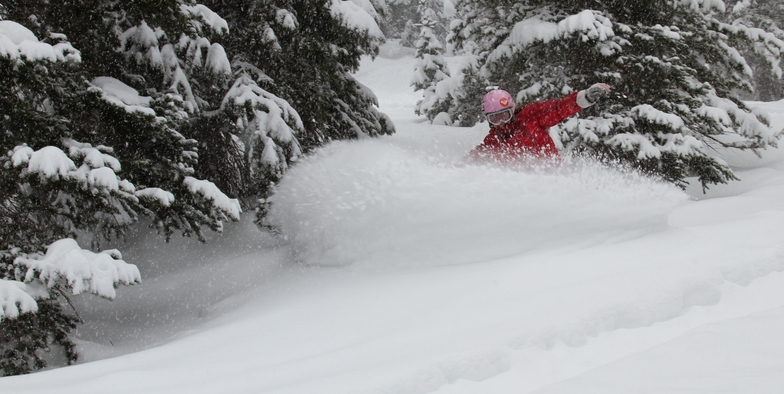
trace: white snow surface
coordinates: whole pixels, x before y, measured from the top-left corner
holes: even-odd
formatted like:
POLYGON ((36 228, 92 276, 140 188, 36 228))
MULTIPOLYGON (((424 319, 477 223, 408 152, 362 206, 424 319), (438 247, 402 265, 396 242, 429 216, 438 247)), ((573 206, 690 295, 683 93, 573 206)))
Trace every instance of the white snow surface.
MULTIPOLYGON (((84 297, 74 300, 86 322, 77 332, 83 363, 30 375, 0 378, 0 392, 21 394, 44 393, 423 393, 453 394, 482 393, 784 393, 784 160, 784 150, 767 150, 760 159, 750 153, 723 152, 721 157, 737 169, 741 181, 713 187, 704 195, 698 185, 684 191, 630 172, 572 160, 560 169, 466 165, 462 159, 487 133, 486 123, 470 128, 434 126, 412 113, 419 95, 407 85, 415 58, 364 60, 356 78, 377 93, 381 110, 394 119, 398 132, 394 136, 333 144, 299 162, 278 186, 270 218, 282 235, 258 231, 248 215, 202 245, 191 239, 175 239, 168 245, 141 226, 128 245, 118 245, 124 259, 137 265, 146 279, 140 285, 119 288, 114 303, 84 297)), ((774 127, 784 128, 784 101, 751 105, 770 112, 774 127)))

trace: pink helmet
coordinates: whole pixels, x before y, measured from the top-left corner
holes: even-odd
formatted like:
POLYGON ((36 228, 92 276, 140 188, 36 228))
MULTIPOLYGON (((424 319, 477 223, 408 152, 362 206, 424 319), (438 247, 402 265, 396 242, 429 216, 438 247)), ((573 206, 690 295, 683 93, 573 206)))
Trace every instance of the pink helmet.
POLYGON ((514 101, 511 95, 507 92, 503 90, 497 89, 486 94, 483 99, 483 114, 491 113, 514 107, 514 101))

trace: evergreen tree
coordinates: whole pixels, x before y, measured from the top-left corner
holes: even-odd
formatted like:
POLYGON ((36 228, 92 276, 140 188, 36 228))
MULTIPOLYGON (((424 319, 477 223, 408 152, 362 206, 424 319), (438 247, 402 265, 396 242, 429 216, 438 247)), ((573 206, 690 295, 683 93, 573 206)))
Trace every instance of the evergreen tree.
MULTIPOLYGON (((428 19, 434 23, 429 27, 439 42, 446 44, 450 23, 455 15, 455 8, 453 0, 392 0, 387 2, 386 11, 382 27, 387 38, 400 39, 400 44, 407 47, 416 48, 421 32, 421 25, 423 20, 428 19)), ((448 48, 446 53, 451 53, 448 48)))
POLYGON ((200 113, 204 99, 226 75, 228 64, 220 49, 201 34, 219 25, 209 9, 178 1, 93 2, 89 4, 68 1, 28 2, 6 1, 5 15, 28 26, 9 21, 0 21, 0 58, 2 127, 0 193, 0 293, 12 296, 0 300, 0 325, 2 329, 0 375, 25 373, 45 366, 45 350, 59 344, 70 363, 77 357, 68 334, 80 319, 66 307, 69 294, 91 293, 113 299, 116 284, 134 284, 141 279, 136 267, 123 261, 118 250, 97 253, 81 248, 74 239, 87 233, 91 249, 99 249, 102 242, 119 236, 143 214, 150 217, 154 226, 168 237, 175 231, 202 237, 203 226, 220 231, 223 221, 239 219, 239 206, 209 182, 193 177, 197 160, 196 141, 184 137, 177 129, 200 113))
POLYGON ((257 200, 261 203, 257 206, 259 221, 265 213, 265 200, 288 166, 302 153, 307 153, 330 141, 391 134, 395 130, 388 117, 377 110, 377 99, 349 73, 358 70, 360 57, 365 54, 374 56, 383 37, 374 17, 381 18, 383 13, 362 9, 352 2, 332 0, 289 0, 273 1, 247 0, 214 0, 205 3, 227 19, 231 33, 224 42, 235 72, 235 86, 251 86, 259 100, 254 99, 255 104, 245 103, 245 111, 237 122, 238 106, 233 106, 223 123, 230 132, 241 140, 249 167, 250 187, 240 195, 250 201, 257 200), (259 142, 253 142, 250 136, 264 134, 259 142), (248 129, 246 125, 255 125, 256 129, 248 129))
POLYGON ((437 36, 435 32, 440 25, 439 21, 444 18, 437 11, 442 2, 438 0, 419 0, 419 10, 421 27, 419 39, 416 44, 417 51, 416 56, 419 60, 415 64, 415 68, 411 83, 416 91, 423 90, 424 98, 416 104, 415 109, 416 115, 426 115, 430 121, 434 121, 436 117, 443 113, 442 118, 438 123, 447 124, 452 123, 447 112, 452 102, 441 102, 439 106, 433 106, 433 103, 438 83, 450 77, 443 55, 445 51, 442 43, 437 36))
POLYGON ((419 9, 419 0, 392 0, 387 2, 389 12, 384 25, 384 29, 385 36, 389 38, 400 39, 400 44, 407 47, 414 47, 419 33, 416 28, 416 23, 420 20, 419 9))
MULTIPOLYGON (((777 54, 779 45, 770 45, 766 42, 756 42, 752 48, 738 48, 748 62, 754 73, 752 83, 755 90, 751 93, 746 93, 742 96, 747 99, 766 101, 774 101, 784 99, 784 81, 780 64, 780 58, 777 54)), ((728 2, 727 7, 733 11, 726 16, 727 20, 752 27, 756 27, 772 33, 780 40, 784 40, 784 3, 776 0, 741 0, 743 1, 728 2)))
POLYGON ((221 193, 211 195, 211 186, 195 180, 194 167, 198 161, 197 142, 183 136, 180 130, 185 123, 199 117, 209 98, 228 84, 229 65, 221 46, 210 42, 207 37, 225 31, 225 22, 204 6, 194 6, 179 0, 156 1, 142 0, 128 2, 98 1, 87 4, 68 0, 55 0, 38 4, 6 2, 11 17, 32 22, 31 29, 46 37, 53 32, 65 34, 80 52, 82 61, 76 83, 99 100, 91 101, 82 96, 72 100, 64 116, 71 121, 70 137, 82 142, 111 147, 122 166, 128 180, 140 188, 154 187, 172 193, 173 200, 170 204, 151 191, 144 193, 142 199, 151 201, 145 212, 152 215, 154 224, 168 237, 176 230, 202 238, 202 226, 218 231, 226 212, 237 210, 229 204, 217 205, 227 197, 221 193))
MULTIPOLYGON (((497 85, 517 94, 518 102, 535 101, 558 97, 596 82, 607 82, 617 93, 611 99, 562 125, 558 131, 567 151, 588 153, 609 160, 627 162, 643 170, 683 186, 687 177, 696 177, 703 187, 736 179, 731 169, 711 152, 716 148, 760 149, 776 144, 779 134, 769 129, 765 116, 753 113, 738 97, 737 92, 750 90, 751 69, 737 48, 765 42, 769 56, 778 56, 784 47, 771 33, 738 23, 728 25, 718 18, 727 11, 722 0, 656 0, 652 1, 530 0, 521 2, 464 0, 459 5, 461 20, 453 25, 453 43, 475 55, 479 65, 478 75, 489 85, 497 85)), ((473 100, 478 107, 482 96, 473 88, 473 100)), ((462 92, 468 100, 468 89, 462 92)))

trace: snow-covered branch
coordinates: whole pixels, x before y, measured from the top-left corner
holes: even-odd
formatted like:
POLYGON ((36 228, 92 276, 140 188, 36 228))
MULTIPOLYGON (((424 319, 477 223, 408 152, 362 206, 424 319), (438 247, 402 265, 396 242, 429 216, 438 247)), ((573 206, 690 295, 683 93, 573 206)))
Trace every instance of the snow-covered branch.
POLYGON ((205 180, 201 180, 191 177, 186 177, 183 182, 192 194, 197 194, 209 201, 215 210, 226 213, 231 219, 238 220, 240 219, 241 210, 240 205, 237 199, 232 199, 225 195, 214 183, 205 180))
POLYGON ((35 312, 39 309, 34 298, 26 291, 27 287, 25 283, 19 281, 0 279, 0 322, 5 318, 16 318, 20 313, 35 312))
POLYGON ((61 61, 68 61, 81 62, 81 53, 67 42, 63 42, 52 45, 45 43, 39 41, 35 34, 25 27, 16 22, 8 20, 0 20, 0 56, 9 58, 18 62, 30 62, 46 60, 54 62, 61 61))
MULTIPOLYGON (((16 146, 11 154, 11 162, 14 167, 27 166, 23 169, 23 173, 36 174, 43 180, 67 180, 76 181, 84 187, 102 194, 119 193, 125 197, 132 198, 130 195, 136 191, 132 183, 117 176, 116 171, 120 171, 120 163, 116 158, 91 145, 70 140, 65 140, 64 145, 69 148, 67 154, 57 147, 47 146, 36 151, 25 145, 16 146), (80 160, 84 163, 77 167, 74 160, 80 160)), ((104 147, 100 147, 105 151, 110 149, 104 147)))
POLYGON ((38 281, 51 288, 58 284, 64 283, 75 295, 87 292, 111 299, 115 298, 116 294, 115 287, 119 284, 130 285, 141 282, 141 276, 137 267, 122 260, 118 250, 109 250, 97 253, 82 249, 74 239, 66 238, 57 241, 49 245, 44 256, 17 257, 15 263, 27 268, 24 277, 24 282, 38 281))
POLYGON ((280 167, 285 168, 288 160, 296 160, 301 154, 300 147, 295 135, 304 128, 300 115, 284 100, 258 86, 251 76, 242 72, 224 98, 221 107, 234 113, 236 117, 235 122, 238 128, 244 131, 246 135, 240 136, 246 145, 248 159, 254 157, 254 152, 261 148, 260 163, 251 163, 251 168, 264 167, 280 167), (289 152, 289 157, 280 157, 278 146, 287 148, 289 152), (262 143, 261 147, 256 146, 258 141, 262 143))
MULTIPOLYGON (((220 34, 224 34, 229 32, 228 22, 206 6, 201 4, 192 5, 184 4, 180 4, 181 10, 184 14, 199 17, 207 24, 207 26, 215 32, 220 34)), ((192 21, 201 32, 201 22, 192 21)))
POLYGON ((332 0, 330 10, 333 16, 343 20, 347 26, 365 33, 378 40, 383 40, 384 36, 376 21, 373 17, 367 10, 351 1, 337 0, 332 0))
POLYGON ((504 57, 508 57, 516 53, 522 52, 529 46, 537 42, 546 43, 570 36, 575 33, 580 33, 583 41, 594 40, 602 42, 607 40, 615 35, 610 20, 600 14, 590 10, 586 10, 578 14, 567 17, 557 22, 547 21, 538 16, 525 19, 515 24, 508 37, 489 54, 487 62, 491 63, 504 57))

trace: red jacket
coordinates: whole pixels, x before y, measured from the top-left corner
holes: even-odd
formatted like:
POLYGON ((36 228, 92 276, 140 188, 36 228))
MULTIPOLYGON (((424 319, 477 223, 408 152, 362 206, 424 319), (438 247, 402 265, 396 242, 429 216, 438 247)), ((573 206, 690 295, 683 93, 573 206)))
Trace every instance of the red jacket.
POLYGON ((554 142, 548 132, 549 128, 558 124, 583 109, 577 103, 577 91, 563 98, 529 104, 516 111, 513 120, 500 126, 492 126, 489 134, 485 137, 484 141, 471 152, 471 156, 475 158, 484 158, 488 156, 499 159, 510 159, 525 156, 556 158, 560 157, 554 142))

